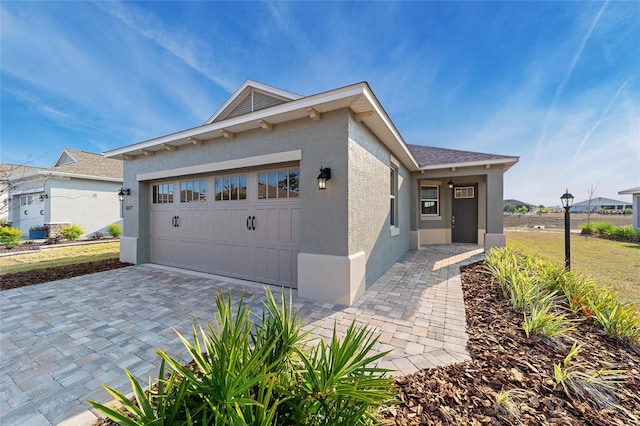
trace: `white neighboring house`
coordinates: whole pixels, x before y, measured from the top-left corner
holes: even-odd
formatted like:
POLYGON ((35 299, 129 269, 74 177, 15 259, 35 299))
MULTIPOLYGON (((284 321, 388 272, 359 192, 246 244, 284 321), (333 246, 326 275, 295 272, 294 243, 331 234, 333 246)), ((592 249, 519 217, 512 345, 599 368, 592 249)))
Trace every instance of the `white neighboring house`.
POLYGON ((640 232, 640 186, 621 191, 618 192, 619 195, 632 195, 633 199, 632 200, 632 205, 633 217, 632 222, 634 229, 640 232))
POLYGON ((10 181, 11 179, 15 180, 15 179, 28 173, 45 170, 44 168, 21 165, 9 164, 0 163, 0 220, 9 220, 10 200, 9 193, 11 188, 10 181))
MULTIPOLYGON (((35 227, 48 227, 48 236, 56 236, 60 227, 73 223, 78 224, 87 236, 99 231, 105 233, 106 227, 113 223, 122 223, 122 207, 117 195, 123 183, 123 166, 121 160, 107 158, 98 154, 69 149, 64 149, 53 166, 48 169, 34 168, 10 175, 7 181, 8 221, 13 227, 21 229, 25 237, 29 237, 29 230, 35 227)), ((5 169, 11 165, 2 165, 5 169)))

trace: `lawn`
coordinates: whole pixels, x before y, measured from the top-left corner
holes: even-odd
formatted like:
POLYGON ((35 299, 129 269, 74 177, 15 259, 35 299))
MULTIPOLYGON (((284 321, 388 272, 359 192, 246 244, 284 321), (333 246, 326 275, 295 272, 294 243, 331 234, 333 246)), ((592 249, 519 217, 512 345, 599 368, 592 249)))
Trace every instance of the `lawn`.
POLYGON ((26 271, 43 268, 75 264, 107 259, 117 259, 119 256, 119 241, 104 243, 62 247, 49 248, 36 252, 29 252, 25 254, 19 254, 11 256, 0 257, 0 268, 1 274, 26 271))
MULTIPOLYGON (((571 239, 571 269, 591 277, 600 285, 612 287, 619 292, 621 300, 634 303, 640 307, 640 245, 572 234, 571 239)), ((559 265, 564 265, 564 233, 560 232, 532 231, 505 231, 507 245, 549 261, 559 265)))

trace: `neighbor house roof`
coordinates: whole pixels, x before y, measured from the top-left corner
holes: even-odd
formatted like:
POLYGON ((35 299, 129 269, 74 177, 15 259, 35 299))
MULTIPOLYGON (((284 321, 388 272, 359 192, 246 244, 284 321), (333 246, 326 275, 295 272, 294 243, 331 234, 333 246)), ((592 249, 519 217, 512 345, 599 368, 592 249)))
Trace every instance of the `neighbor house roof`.
POLYGON ((62 176, 89 179, 111 181, 123 181, 123 160, 106 158, 102 155, 88 152, 70 149, 63 149, 63 150, 52 168, 34 168, 21 174, 15 174, 9 177, 12 180, 19 180, 33 178, 37 178, 41 176, 62 176))
POLYGON ((636 187, 621 191, 618 192, 619 195, 627 195, 640 194, 640 186, 636 187))
POLYGON ((408 144, 409 149, 418 162, 420 169, 426 170, 429 169, 439 169, 453 167, 475 166, 479 165, 496 164, 505 164, 505 170, 509 168, 518 161, 519 157, 474 152, 449 149, 428 146, 408 144))
POLYGON ((587 206, 590 204, 591 206, 602 205, 631 205, 631 203, 602 197, 597 197, 590 200, 581 201, 573 204, 574 207, 579 206, 587 206))
POLYGON ((0 175, 4 178, 14 177, 34 172, 41 170, 46 170, 46 169, 38 167, 29 166, 12 164, 8 163, 0 163, 0 175))

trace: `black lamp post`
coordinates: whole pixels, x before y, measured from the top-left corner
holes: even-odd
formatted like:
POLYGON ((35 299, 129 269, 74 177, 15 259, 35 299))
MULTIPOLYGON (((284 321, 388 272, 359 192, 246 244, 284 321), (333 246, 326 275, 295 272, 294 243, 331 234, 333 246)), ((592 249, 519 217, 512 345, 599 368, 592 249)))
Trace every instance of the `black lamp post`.
POLYGON ((570 269, 570 210, 572 206, 574 198, 572 194, 568 193, 568 188, 565 193, 560 197, 565 211, 565 268, 568 272, 570 269))

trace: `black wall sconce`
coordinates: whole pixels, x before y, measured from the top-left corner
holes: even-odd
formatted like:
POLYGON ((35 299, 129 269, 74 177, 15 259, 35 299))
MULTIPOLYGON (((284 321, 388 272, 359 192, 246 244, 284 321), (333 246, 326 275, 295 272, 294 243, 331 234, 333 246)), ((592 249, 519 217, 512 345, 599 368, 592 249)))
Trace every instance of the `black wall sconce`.
POLYGON ((48 199, 48 194, 44 193, 45 194, 41 194, 40 197, 40 201, 45 201, 43 200, 48 199))
POLYGON ((451 180, 449 180, 448 184, 447 184, 449 189, 453 189, 454 187, 454 182, 451 180))
POLYGON ((320 174, 318 176, 318 189, 321 190, 325 190, 326 188, 326 181, 330 179, 331 179, 331 170, 330 168, 326 168, 321 166, 320 170, 320 174))
POLYGON ((119 192, 118 193, 118 197, 119 201, 124 201, 125 196, 129 196, 131 192, 129 188, 121 188, 119 192))

